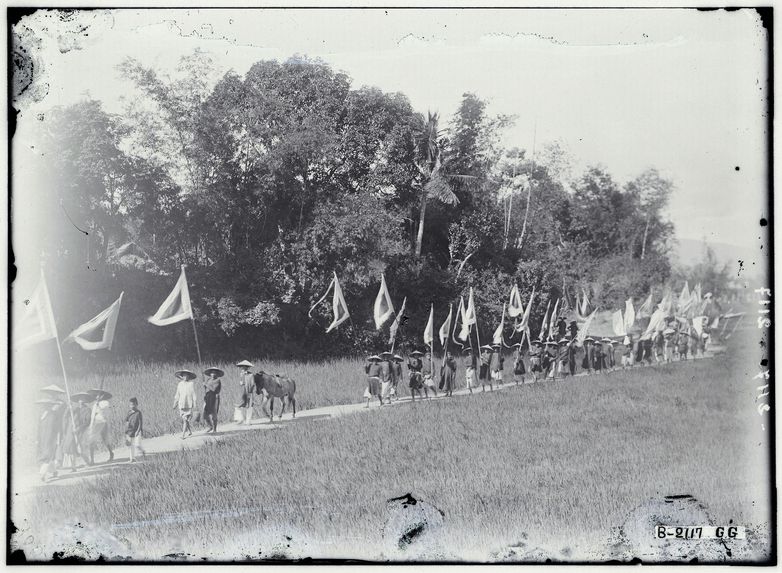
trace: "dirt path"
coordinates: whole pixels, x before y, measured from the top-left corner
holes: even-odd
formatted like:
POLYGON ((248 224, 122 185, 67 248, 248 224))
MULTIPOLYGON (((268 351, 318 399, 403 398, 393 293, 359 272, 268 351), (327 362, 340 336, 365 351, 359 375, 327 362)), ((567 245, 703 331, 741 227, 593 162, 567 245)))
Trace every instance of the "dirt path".
MULTIPOLYGON (((174 435, 168 434, 143 440, 143 447, 146 453, 146 459, 158 455, 176 451, 196 449, 202 447, 210 442, 229 438, 246 432, 281 429, 292 423, 304 423, 368 411, 364 403, 320 407, 298 411, 295 419, 287 412, 281 421, 276 414, 274 422, 270 422, 267 417, 253 419, 250 425, 233 423, 222 424, 216 434, 207 434, 200 430, 183 440, 179 434, 174 435)), ((34 468, 13 468, 13 495, 26 495, 49 486, 60 487, 108 475, 129 465, 129 449, 126 445, 114 449, 114 461, 97 462, 94 466, 84 467, 82 459, 77 472, 60 469, 58 477, 43 484, 34 468)), ((382 408, 397 407, 411 403, 411 397, 403 397, 382 408)), ((494 386, 494 391, 505 391, 519 387, 512 382, 494 386)), ((464 396, 469 394, 469 390, 464 388, 453 392, 454 396, 464 396)), ((373 398, 369 410, 373 411, 381 408, 377 400, 373 398)), ((655 367, 675 367, 676 363, 662 365, 645 366, 642 368, 655 367)), ((429 400, 442 400, 446 397, 439 391, 437 396, 429 400)), ((579 372, 576 377, 586 376, 587 372, 579 372)), ((708 353, 703 358, 711 358, 714 354, 708 353)), ((529 374, 525 385, 531 384, 529 374)), ((552 383, 551 379, 537 383, 552 383)), ((480 388, 473 393, 482 394, 480 388)), ((137 463, 144 463, 143 457, 137 463)), ((564 381, 558 377, 557 382, 564 381)), ((619 369, 614 372, 623 372, 619 369)))

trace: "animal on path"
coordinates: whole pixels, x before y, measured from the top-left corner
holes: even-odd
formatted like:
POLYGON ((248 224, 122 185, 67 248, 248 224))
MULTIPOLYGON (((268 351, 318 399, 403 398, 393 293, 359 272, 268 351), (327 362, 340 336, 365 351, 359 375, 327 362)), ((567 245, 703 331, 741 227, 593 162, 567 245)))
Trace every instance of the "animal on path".
POLYGON ((296 410, 296 402, 295 397, 296 385, 295 381, 287 376, 281 375, 273 375, 260 371, 253 375, 256 394, 263 394, 264 398, 261 407, 262 411, 269 416, 270 421, 273 421, 273 406, 275 398, 279 398, 282 403, 279 419, 282 419, 286 404, 290 403, 292 407, 292 417, 295 418, 296 410), (267 401, 269 404, 269 410, 267 411, 266 407, 267 401))

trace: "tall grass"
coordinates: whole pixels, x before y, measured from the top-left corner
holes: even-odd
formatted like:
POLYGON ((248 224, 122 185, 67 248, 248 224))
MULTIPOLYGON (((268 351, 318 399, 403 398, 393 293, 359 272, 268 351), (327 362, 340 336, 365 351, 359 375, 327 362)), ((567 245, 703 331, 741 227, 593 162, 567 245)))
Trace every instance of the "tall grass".
MULTIPOLYGON (((440 540, 439 558, 486 560, 492 552, 525 539, 534 546, 544 547, 558 559, 609 559, 612 533, 632 510, 650 498, 687 492, 704 503, 717 523, 756 525, 768 520, 767 449, 749 446, 769 439, 761 433, 745 362, 738 367, 727 355, 713 360, 519 387, 497 392, 367 412, 326 421, 291 423, 273 432, 252 432, 193 451, 166 454, 104 480, 57 489, 57 495, 40 495, 31 501, 28 517, 34 530, 70 517, 127 538, 137 558, 158 558, 173 551, 220 559, 266 555, 274 544, 275 555, 380 559, 393 555, 382 535, 387 499, 410 492, 444 511, 445 527, 440 540), (171 524, 160 519, 171 513, 184 517, 182 523, 171 524), (115 525, 150 522, 117 530, 115 525), (243 510, 244 515, 226 515, 226 510, 243 510)), ((361 391, 334 377, 333 382, 351 402, 361 391)), ((343 362, 333 369, 360 381, 353 373, 358 363, 343 362)))

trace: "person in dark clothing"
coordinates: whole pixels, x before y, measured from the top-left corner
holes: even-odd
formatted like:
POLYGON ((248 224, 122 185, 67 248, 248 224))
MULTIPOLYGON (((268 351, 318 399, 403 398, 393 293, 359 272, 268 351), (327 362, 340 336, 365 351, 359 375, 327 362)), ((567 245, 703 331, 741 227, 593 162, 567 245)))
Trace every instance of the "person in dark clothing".
POLYGON ((142 455, 146 455, 141 445, 143 433, 143 416, 141 412, 138 408, 138 400, 134 397, 129 400, 130 406, 130 410, 126 417, 126 432, 125 430, 126 442, 130 447, 129 456, 129 462, 136 462, 135 454, 136 448, 142 455))
POLYGON ((485 392, 485 387, 488 383, 491 392, 493 391, 493 387, 490 375, 491 351, 492 350, 491 346, 485 345, 481 348, 479 377, 482 388, 482 392, 485 392))
POLYGON ((208 378, 204 385, 204 402, 203 417, 209 428, 206 433, 216 433, 218 421, 218 414, 220 406, 221 379, 224 375, 223 371, 217 368, 209 368, 203 372, 208 378))
POLYGON ((524 384, 524 379, 526 372, 526 367, 522 355, 522 343, 520 342, 513 345, 517 349, 514 361, 513 370, 514 381, 516 385, 524 384))
POLYGON ((567 357, 568 369, 571 376, 575 376, 576 370, 576 356, 577 350, 574 336, 569 341, 567 349, 567 357))
POLYGON ((456 361, 449 351, 447 350, 441 375, 442 383, 442 388, 445 392, 445 396, 449 397, 452 396, 456 378, 457 365, 456 361))
POLYGON ((571 321, 568 327, 569 333, 570 333, 570 337, 572 340, 576 340, 578 332, 578 328, 577 323, 574 319, 573 321, 571 321))
POLYGON ((412 401, 415 401, 416 394, 423 399, 422 388, 423 390, 423 377, 422 373, 423 367, 423 363, 421 358, 424 354, 416 349, 415 351, 411 352, 408 360, 409 380, 409 389, 410 387, 412 401))
POLYGON ((64 416, 67 412, 63 402, 47 398, 35 402, 45 407, 39 419, 37 451, 38 461, 41 465, 39 472, 41 480, 45 482, 50 473, 53 480, 58 476, 55 465, 57 449, 61 439, 64 416))
POLYGON ((392 383, 391 396, 393 396, 395 400, 398 400, 398 387, 399 383, 403 378, 403 373, 402 364, 403 360, 402 356, 398 355, 393 355, 392 372, 392 383))
POLYGON ((567 323, 564 317, 560 316, 557 320, 556 324, 557 332, 557 337, 559 341, 566 337, 567 333, 567 323))
POLYGON ((587 370, 588 374, 591 374, 593 370, 594 358, 594 339, 588 335, 583 341, 584 355, 582 362, 582 368, 587 370))

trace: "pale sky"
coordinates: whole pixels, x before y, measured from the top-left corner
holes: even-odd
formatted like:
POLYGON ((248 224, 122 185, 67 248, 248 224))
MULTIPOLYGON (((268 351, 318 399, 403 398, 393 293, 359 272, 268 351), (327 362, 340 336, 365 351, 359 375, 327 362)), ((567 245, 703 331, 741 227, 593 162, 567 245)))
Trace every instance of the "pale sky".
POLYGON ((86 11, 67 22, 40 12, 24 22, 43 40, 39 54, 49 85, 49 95, 23 112, 20 126, 52 106, 70 104, 87 94, 104 101, 107 111, 122 111, 121 97, 132 92, 114 68, 126 55, 167 71, 182 57, 197 48, 212 53, 220 67, 244 74, 258 59, 285 59, 296 53, 320 58, 353 77, 353 86, 372 85, 389 92, 404 92, 418 111, 436 110, 448 117, 467 91, 489 101, 488 112, 517 115, 516 125, 507 132, 504 143, 532 150, 534 129, 537 150, 551 140, 560 139, 578 161, 577 172, 588 164, 601 163, 622 183, 653 165, 675 181, 677 188, 669 213, 680 237, 756 246, 759 217, 765 216, 767 186, 765 148, 766 36, 753 10, 700 12, 693 10, 457 10, 151 10, 86 11), (87 37, 69 32, 82 24, 89 25, 87 37))

